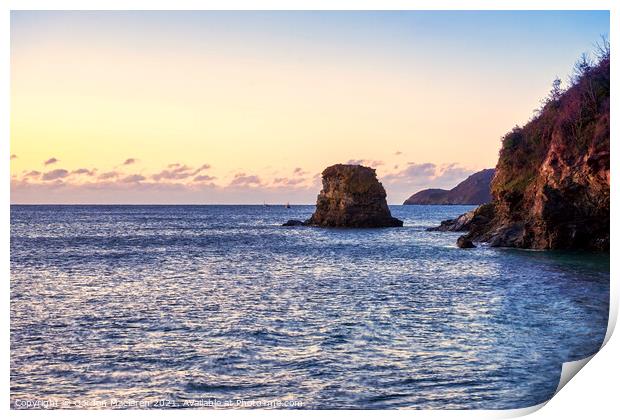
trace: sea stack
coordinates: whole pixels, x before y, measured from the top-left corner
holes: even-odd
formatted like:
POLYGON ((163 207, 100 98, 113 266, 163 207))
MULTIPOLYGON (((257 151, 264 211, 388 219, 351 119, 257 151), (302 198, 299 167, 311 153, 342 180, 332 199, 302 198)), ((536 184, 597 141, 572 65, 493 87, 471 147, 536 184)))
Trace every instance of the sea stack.
POLYGON ((375 169, 359 165, 336 164, 325 169, 322 173, 322 180, 323 188, 318 196, 315 212, 306 223, 307 225, 325 227, 377 228, 380 227, 399 227, 403 225, 402 221, 391 216, 386 200, 386 192, 376 175, 375 169))

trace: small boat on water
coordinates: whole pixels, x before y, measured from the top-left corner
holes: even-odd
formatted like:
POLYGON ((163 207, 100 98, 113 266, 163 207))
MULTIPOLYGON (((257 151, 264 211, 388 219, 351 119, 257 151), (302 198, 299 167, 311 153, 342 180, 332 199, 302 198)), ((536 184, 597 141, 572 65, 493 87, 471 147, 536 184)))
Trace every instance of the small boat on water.
POLYGON ((290 203, 287 202, 285 206, 286 209, 291 208, 291 207, 290 203))

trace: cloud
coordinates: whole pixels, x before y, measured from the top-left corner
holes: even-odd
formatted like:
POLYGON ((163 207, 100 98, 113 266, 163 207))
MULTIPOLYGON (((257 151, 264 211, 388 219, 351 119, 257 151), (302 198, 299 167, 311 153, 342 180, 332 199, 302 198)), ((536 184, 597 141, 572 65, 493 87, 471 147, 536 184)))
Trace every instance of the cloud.
POLYGON ((72 174, 79 175, 85 175, 92 176, 95 174, 96 170, 96 169, 91 170, 84 168, 80 168, 76 170, 74 170, 70 173, 72 174))
POLYGON ((401 151, 397 151, 393 154, 397 156, 399 155, 402 155, 402 152, 401 151))
POLYGON ((406 166, 399 170, 381 176, 381 181, 385 186, 388 193, 392 200, 398 202, 411 195, 423 189, 432 188, 439 188, 450 189, 476 171, 465 168, 456 163, 438 165, 433 163, 422 163, 408 162, 406 166))
POLYGON ((455 163, 450 164, 446 164, 439 167, 440 176, 436 177, 443 182, 450 182, 455 184, 454 186, 462 181, 470 175, 476 171, 466 168, 462 167, 455 163))
POLYGON ((437 167, 434 163, 425 163, 417 164, 413 162, 409 162, 407 167, 398 174, 401 177, 417 179, 415 178, 431 178, 435 175, 437 167))
POLYGON ((321 175, 307 172, 301 168, 295 168, 284 174, 274 173, 268 177, 242 172, 233 173, 232 180, 223 180, 217 183, 217 178, 209 173, 211 166, 207 163, 194 167, 180 163, 171 163, 156 171, 140 174, 127 172, 119 168, 107 171, 94 168, 57 169, 42 173, 38 171, 24 171, 17 175, 12 176, 11 185, 18 193, 14 197, 15 201, 35 202, 45 197, 48 202, 62 202, 63 198, 72 202, 83 200, 91 202, 138 202, 142 200, 152 202, 168 202, 177 197, 179 201, 188 202, 205 200, 205 193, 210 201, 241 202, 245 203, 283 200, 282 194, 286 195, 286 201, 313 202, 320 187, 321 175))
POLYGON ((121 182, 128 183, 135 183, 146 180, 146 179, 147 178, 142 175, 138 174, 134 174, 125 177, 121 179, 121 182))
POLYGON ((41 172, 34 170, 26 173, 23 177, 24 178, 36 178, 40 177, 41 173, 41 172))
POLYGON ((10 160, 13 160, 18 158, 19 157, 15 154, 11 154, 10 156, 10 160))
POLYGON ((45 173, 42 178, 43 180, 47 181, 51 180, 55 180, 63 178, 69 175, 68 171, 64 169, 56 169, 45 173))
POLYGON ((357 159, 352 159, 346 162, 346 163, 350 165, 359 165, 368 166, 372 168, 376 168, 376 167, 384 165, 384 162, 379 160, 357 159))
POLYGON ((211 165, 205 164, 193 167, 178 162, 153 171, 141 174, 128 172, 120 166, 114 170, 107 171, 93 168, 54 169, 50 168, 49 172, 24 171, 12 176, 11 182, 12 200, 17 203, 32 203, 45 201, 51 203, 75 202, 104 203, 164 203, 185 202, 190 203, 215 202, 238 203, 285 202, 311 203, 315 201, 316 195, 320 188, 321 174, 306 171, 301 168, 289 169, 281 174, 261 175, 243 172, 231 173, 231 179, 220 180, 209 173, 211 165))
POLYGON ((193 175, 195 175, 203 171, 207 170, 211 168, 211 165, 207 164, 203 164, 193 172, 193 175))
POLYGON ((302 184, 307 181, 306 180, 305 178, 294 178, 278 177, 273 180, 273 183, 279 186, 295 186, 301 184, 302 184))
POLYGON ((197 168, 193 168, 188 166, 184 164, 176 163, 172 163, 167 166, 167 168, 151 176, 152 179, 156 181, 165 180, 181 180, 186 179, 199 174, 212 167, 208 164, 204 164, 197 168))
POLYGON ((255 175, 247 175, 244 173, 237 173, 232 180, 229 185, 232 186, 242 187, 255 186, 260 186, 262 183, 261 179, 255 175))
MULTIPOLYGON (((69 171, 64 169, 48 172, 41 179, 47 181, 54 179, 66 178, 71 175, 67 185, 70 184, 76 186, 89 184, 90 188, 109 187, 115 183, 126 186, 139 183, 146 188, 150 185, 162 185, 166 184, 170 185, 173 183, 167 181, 186 180, 185 185, 189 188, 193 188, 192 182, 205 187, 207 182, 217 179, 205 172, 212 167, 208 164, 203 164, 196 168, 191 167, 180 163, 174 163, 169 165, 164 169, 156 173, 149 175, 125 173, 121 170, 115 170, 104 172, 99 174, 96 168, 79 168, 69 171), (85 183, 86 177, 95 177, 91 181, 85 183), (152 182, 142 182, 150 179, 152 182)), ((13 179, 31 183, 41 176, 41 173, 37 171, 32 171, 27 174, 24 170, 21 175, 12 175, 13 179)), ((125 162, 136 161, 136 159, 130 158, 125 162)), ((51 185, 49 182, 44 185, 51 185)), ((47 162, 52 162, 52 158, 47 162)))
POLYGON ((227 188, 209 183, 188 183, 148 182, 135 183, 109 182, 100 181, 84 183, 67 182, 62 184, 51 181, 47 183, 37 182, 26 182, 18 180, 11 180, 11 199, 13 203, 29 204, 40 203, 69 203, 108 204, 112 203, 125 204, 176 204, 181 203, 194 204, 217 203, 228 204, 287 203, 314 203, 319 189, 297 188, 290 188, 282 189, 265 186, 253 188, 227 188))
POLYGON ((44 163, 45 166, 54 164, 60 161, 54 157, 50 157, 52 158, 47 159, 44 163))
POLYGON ((110 171, 100 174, 98 177, 98 179, 105 180, 107 180, 118 177, 120 175, 118 172, 114 171, 110 171))
POLYGON ((199 175, 193 178, 194 183, 195 182, 206 182, 211 181, 216 179, 216 177, 207 175, 199 175))
POLYGON ((124 162, 123 164, 124 166, 131 165, 137 162, 137 159, 133 158, 127 158, 124 162))
POLYGON ((152 175, 152 179, 156 181, 165 180, 178 180, 187 178, 193 175, 191 168, 185 165, 175 164, 167 166, 174 169, 166 169, 156 174, 152 175))

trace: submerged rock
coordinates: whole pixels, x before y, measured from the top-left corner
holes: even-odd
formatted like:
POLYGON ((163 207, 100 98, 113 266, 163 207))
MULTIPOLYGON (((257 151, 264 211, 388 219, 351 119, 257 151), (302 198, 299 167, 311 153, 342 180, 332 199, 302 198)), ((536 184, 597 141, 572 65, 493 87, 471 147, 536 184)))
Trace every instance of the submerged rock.
POLYGON ((284 223, 282 226, 304 226, 305 224, 304 222, 299 220, 291 219, 284 223))
POLYGON ((378 180, 374 169, 359 165, 350 165, 338 164, 326 168, 322 174, 323 188, 317 198, 316 210, 309 220, 305 224, 314 226, 331 227, 374 228, 383 227, 399 227, 403 225, 402 221, 391 216, 386 200, 386 191, 378 180))
POLYGON ((469 225, 474 215, 474 210, 463 214, 454 219, 443 220, 439 226, 426 229, 428 231, 465 231, 469 230, 469 225))
POLYGON ((461 235, 457 240, 456 245, 460 248, 475 248, 475 246, 472 241, 467 238, 466 235, 461 235))
POLYGON ((494 207, 492 203, 487 203, 473 210, 463 214, 454 219, 444 220, 439 226, 428 228, 427 231, 449 231, 453 232, 466 231, 472 232, 473 231, 477 231, 491 222, 494 216, 494 207))

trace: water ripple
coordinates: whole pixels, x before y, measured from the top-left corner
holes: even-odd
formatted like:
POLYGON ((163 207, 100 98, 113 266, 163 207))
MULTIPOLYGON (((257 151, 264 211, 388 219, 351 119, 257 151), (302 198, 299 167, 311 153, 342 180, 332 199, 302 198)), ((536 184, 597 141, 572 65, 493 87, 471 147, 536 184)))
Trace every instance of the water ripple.
POLYGON ((464 252, 453 245, 458 234, 429 232, 424 229, 470 208, 461 206, 394 206, 392 214, 405 221, 404 229, 351 229, 281 228, 282 221, 309 217, 312 206, 295 206, 291 209, 257 206, 11 206, 11 399, 150 399, 183 402, 208 398, 261 400, 298 399, 305 408, 515 408, 536 404, 549 398, 558 383, 561 362, 590 355, 598 349, 605 334, 609 301, 609 255, 507 250, 482 247, 464 252))

